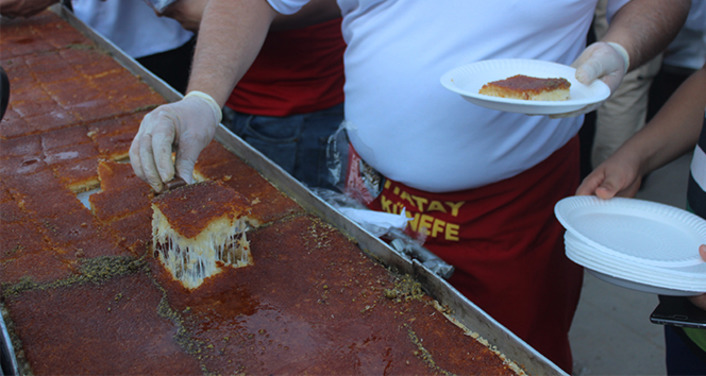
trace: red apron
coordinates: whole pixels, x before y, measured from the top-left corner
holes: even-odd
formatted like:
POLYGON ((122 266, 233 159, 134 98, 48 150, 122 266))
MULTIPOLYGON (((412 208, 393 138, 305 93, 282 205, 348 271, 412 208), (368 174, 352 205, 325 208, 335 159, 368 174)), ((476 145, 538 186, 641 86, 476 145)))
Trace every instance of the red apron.
POLYGON ((411 220, 408 227, 417 237, 423 237, 427 248, 455 267, 455 271, 449 282, 463 294, 501 323, 569 373, 573 370, 568 334, 579 298, 582 281, 582 269, 565 257, 563 238, 564 230, 555 218, 553 210, 555 203, 560 199, 574 194, 579 182, 579 143, 576 137, 540 164, 514 177, 479 188, 456 192, 437 194, 417 190, 389 180, 385 181, 381 193, 368 204, 370 208, 399 214, 404 207, 411 220))

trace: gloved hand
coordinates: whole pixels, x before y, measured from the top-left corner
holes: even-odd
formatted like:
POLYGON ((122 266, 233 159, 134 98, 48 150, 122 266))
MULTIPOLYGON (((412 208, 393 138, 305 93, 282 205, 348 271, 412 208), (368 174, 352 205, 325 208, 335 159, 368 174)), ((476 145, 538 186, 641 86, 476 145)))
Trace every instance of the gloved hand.
POLYGON ((213 138, 216 128, 220 122, 222 117, 221 109, 214 99, 204 92, 191 91, 180 101, 160 106, 146 115, 142 121, 139 130, 132 143, 129 154, 131 163, 136 175, 147 182, 157 193, 163 189, 164 184, 174 178, 176 164, 176 173, 189 184, 193 182, 193 169, 200 153, 213 138), (175 165, 172 160, 173 147, 176 149, 175 165))
MULTIPOLYGON (((587 47, 584 51, 574 62, 571 66, 576 68, 575 76, 578 81, 589 86, 595 79, 601 79, 610 89, 611 95, 619 87, 629 67, 629 56, 625 48, 618 44, 613 42, 596 42, 587 47)), ((603 103, 592 104, 576 111, 549 116, 553 118, 578 116, 592 111, 598 108, 603 103)))

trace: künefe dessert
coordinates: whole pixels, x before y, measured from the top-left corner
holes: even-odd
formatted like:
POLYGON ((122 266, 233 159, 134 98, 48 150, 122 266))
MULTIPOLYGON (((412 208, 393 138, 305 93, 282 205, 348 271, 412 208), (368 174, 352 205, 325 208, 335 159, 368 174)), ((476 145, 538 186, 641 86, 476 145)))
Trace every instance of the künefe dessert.
POLYGON ((248 201, 235 191, 219 182, 207 181, 185 186, 161 194, 152 201, 153 215, 152 225, 153 231, 153 247, 155 254, 167 270, 188 289, 193 289, 199 286, 203 280, 220 272, 222 266, 241 267, 252 264, 252 258, 245 233, 251 224, 248 218, 248 201))
POLYGON ((539 78, 519 74, 506 79, 490 82, 484 85, 479 91, 480 94, 504 98, 539 101, 561 101, 569 99, 571 85, 569 81, 563 78, 539 78))
POLYGON ((400 275, 365 254, 354 240, 311 213, 219 142, 213 141, 200 155, 195 168, 196 179, 209 181, 160 194, 156 199, 149 185, 137 177, 126 159, 129 143, 146 111, 166 101, 146 84, 51 11, 28 18, 4 19, 0 26, 0 64, 9 74, 13 90, 8 110, 0 122, 0 311, 17 359, 18 373, 23 375, 66 374, 228 375, 233 374, 460 374, 511 375, 524 373, 493 346, 446 315, 454 313, 434 300, 410 276, 400 275), (204 280, 197 290, 188 288, 160 261, 159 252, 166 254, 178 247, 180 257, 172 257, 171 270, 196 279, 179 268, 190 268, 196 276, 206 275, 203 260, 214 260, 220 272, 204 280), (152 203, 159 208, 158 238, 166 242, 153 249, 152 203), (198 243, 226 244, 229 240, 233 246, 199 253, 190 249, 198 243), (249 248, 242 224, 250 218, 261 224, 246 233, 253 246, 249 248), (254 258, 258 263, 242 268, 226 267, 254 258))

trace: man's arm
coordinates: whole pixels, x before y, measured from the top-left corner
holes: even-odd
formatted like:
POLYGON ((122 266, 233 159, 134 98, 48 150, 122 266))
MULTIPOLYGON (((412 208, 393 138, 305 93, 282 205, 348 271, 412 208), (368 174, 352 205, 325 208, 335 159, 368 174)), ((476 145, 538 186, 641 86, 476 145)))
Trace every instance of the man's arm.
POLYGON ((605 42, 615 42, 624 47, 630 57, 630 64, 628 70, 638 67, 651 59, 664 50, 677 34, 686 20, 691 4, 691 0, 632 0, 622 7, 614 16, 605 35, 601 40, 605 42))
POLYGON ((265 0, 211 0, 205 7, 197 42, 187 94, 182 100, 157 107, 145 116, 130 148, 130 160, 136 175, 147 182, 158 192, 177 175, 189 183, 193 181, 193 169, 200 153, 212 139, 221 117, 221 109, 235 86, 246 72, 259 52, 276 13, 265 0), (176 150, 176 160, 172 162, 172 152, 176 150))
POLYGON ((698 139, 704 119, 704 110, 706 106, 706 65, 698 71, 691 75, 677 90, 663 106, 646 127, 634 137, 636 139, 627 141, 625 145, 639 151, 642 169, 641 174, 648 173, 663 166, 687 152, 692 150, 698 139), (634 147, 629 143, 635 143, 634 147))
POLYGON ((648 124, 624 143, 615 153, 602 163, 584 179, 577 191, 579 195, 594 195, 606 199, 616 196, 634 196, 640 184, 641 177, 675 159, 693 148, 697 141, 704 119, 704 108, 706 108, 706 65, 683 83, 648 124))
POLYGON ((272 22, 277 14, 265 0, 246 0, 242 1, 222 0, 210 0, 205 8, 198 36, 189 84, 187 92, 194 90, 204 92, 212 96, 219 105, 223 106, 236 84, 246 72, 259 52, 272 22))
MULTIPOLYGON (((690 0, 675 0, 671 1, 653 0, 632 0, 618 10, 611 21, 606 35, 600 40, 588 46, 572 64, 576 69, 576 79, 585 84, 589 84, 598 78, 609 87, 612 95, 620 85, 626 73, 630 70, 640 66, 666 48, 682 27, 688 14, 690 6, 690 0)), ((587 106, 577 111, 551 116, 556 117, 576 116, 590 112, 598 108, 603 103, 596 103, 587 106)))

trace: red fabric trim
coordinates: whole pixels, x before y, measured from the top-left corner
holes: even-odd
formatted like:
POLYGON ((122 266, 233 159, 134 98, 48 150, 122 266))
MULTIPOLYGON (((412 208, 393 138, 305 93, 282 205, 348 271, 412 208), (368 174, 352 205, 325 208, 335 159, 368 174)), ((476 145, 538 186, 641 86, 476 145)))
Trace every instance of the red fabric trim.
POLYGON ((253 64, 232 93, 225 105, 239 112, 264 116, 284 116, 312 112, 328 108, 343 102, 343 85, 344 81, 343 56, 345 45, 341 33, 341 19, 336 19, 300 29, 270 32, 264 43, 263 47, 253 64))

